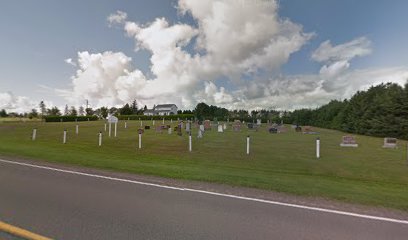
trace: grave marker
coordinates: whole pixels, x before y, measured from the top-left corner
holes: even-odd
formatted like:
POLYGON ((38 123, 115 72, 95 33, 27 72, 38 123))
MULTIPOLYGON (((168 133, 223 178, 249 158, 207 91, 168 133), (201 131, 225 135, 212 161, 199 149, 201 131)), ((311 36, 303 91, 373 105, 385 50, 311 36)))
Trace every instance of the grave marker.
POLYGON ((395 138, 384 138, 384 141, 383 148, 397 148, 397 139, 395 138))
POLYGON ((354 136, 346 135, 348 136, 343 136, 342 139, 342 143, 339 145, 342 147, 358 147, 358 144, 357 144, 354 136))
POLYGON ((156 126, 155 130, 156 128, 156 133, 162 133, 162 131, 164 127, 165 126, 156 126))
POLYGON ((211 130, 211 121, 209 120, 205 120, 204 123, 204 127, 205 131, 210 130, 211 130))
POLYGON ((241 130, 241 121, 239 120, 235 120, 232 126, 234 132, 235 130, 236 132, 241 130))
POLYGON ((269 128, 268 132, 269 130, 269 133, 274 134, 278 133, 278 129, 274 127, 270 127, 272 128, 269 128))
POLYGON ((218 131, 219 133, 223 133, 223 127, 220 123, 220 125, 218 125, 218 131))

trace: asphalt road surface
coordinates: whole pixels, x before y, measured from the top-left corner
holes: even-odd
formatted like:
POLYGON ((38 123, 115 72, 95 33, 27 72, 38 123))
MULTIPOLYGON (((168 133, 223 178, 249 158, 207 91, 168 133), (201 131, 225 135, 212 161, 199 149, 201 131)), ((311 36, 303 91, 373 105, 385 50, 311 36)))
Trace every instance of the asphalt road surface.
POLYGON ((69 173, 13 164, 0 161, 0 220, 54 239, 227 239, 408 239, 408 224, 364 218, 298 208, 197 192, 172 189, 69 173))

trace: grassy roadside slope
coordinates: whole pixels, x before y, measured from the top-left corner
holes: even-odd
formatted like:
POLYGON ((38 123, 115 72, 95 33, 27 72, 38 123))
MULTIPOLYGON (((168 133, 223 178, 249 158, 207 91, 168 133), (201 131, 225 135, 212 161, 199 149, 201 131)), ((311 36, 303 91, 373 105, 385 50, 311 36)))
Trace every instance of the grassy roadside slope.
POLYGON ((299 134, 288 128, 288 133, 270 135, 264 126, 258 133, 243 128, 241 132, 232 132, 230 126, 225 133, 207 132, 202 140, 196 138, 196 129, 193 129, 193 152, 188 152, 188 138, 186 134, 181 137, 174 134, 158 133, 153 130, 147 130, 143 136, 143 149, 137 149, 137 129, 140 125, 139 121, 128 121, 128 128, 124 129, 124 121, 119 123, 117 138, 108 138, 105 132, 102 147, 97 147, 97 133, 103 130, 104 122, 80 122, 79 136, 75 135, 75 123, 6 122, 0 124, 0 156, 22 157, 47 161, 142 174, 155 175, 164 177, 224 183, 233 185, 259 188, 301 195, 318 196, 350 202, 408 210, 408 167, 406 161, 405 142, 400 142, 399 149, 382 149, 382 139, 364 136, 357 136, 359 148, 340 148, 339 144, 343 133, 325 129, 316 129, 321 139, 321 159, 315 159, 315 139, 317 135, 299 134), (246 138, 247 134, 251 135, 251 152, 249 156, 245 154, 246 138), (37 140, 34 142, 30 139, 33 126, 38 129, 37 140), (62 144, 63 129, 68 129, 68 144, 62 144))

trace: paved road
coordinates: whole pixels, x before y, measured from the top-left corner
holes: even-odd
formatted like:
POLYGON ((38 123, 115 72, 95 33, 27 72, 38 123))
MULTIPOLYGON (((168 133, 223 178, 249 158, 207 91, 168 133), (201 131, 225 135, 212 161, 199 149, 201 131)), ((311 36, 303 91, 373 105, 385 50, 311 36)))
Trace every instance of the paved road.
POLYGON ((408 239, 408 224, 396 223, 328 213, 258 202, 212 195, 196 192, 175 190, 79 175, 0 162, 0 220, 4 221, 43 235, 57 239, 228 239, 408 239))

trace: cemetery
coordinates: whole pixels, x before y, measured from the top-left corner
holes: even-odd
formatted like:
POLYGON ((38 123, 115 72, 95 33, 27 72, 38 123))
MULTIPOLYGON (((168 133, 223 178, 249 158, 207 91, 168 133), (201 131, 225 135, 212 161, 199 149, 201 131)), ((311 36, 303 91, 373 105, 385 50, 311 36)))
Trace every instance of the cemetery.
POLYGON ((185 120, 122 120, 111 117, 107 120, 72 122, 5 122, 0 124, 0 157, 15 157, 31 159, 141 174, 155 175, 164 177, 213 182, 266 189, 300 195, 317 196, 357 203, 403 209, 408 210, 408 196, 407 191, 408 173, 406 141, 392 138, 382 138, 357 135, 348 135, 339 131, 305 126, 295 126, 268 123, 232 121, 213 121, 207 120, 200 122, 185 120), (317 141, 319 137, 319 151, 317 156, 317 141), (303 134, 306 130, 317 134, 303 134))

